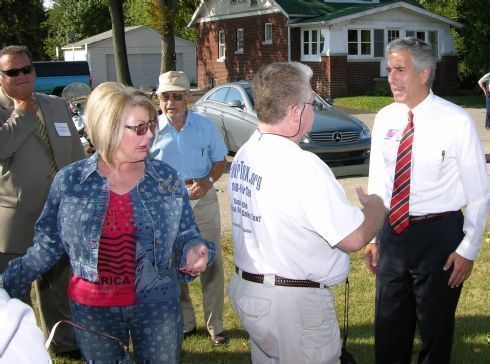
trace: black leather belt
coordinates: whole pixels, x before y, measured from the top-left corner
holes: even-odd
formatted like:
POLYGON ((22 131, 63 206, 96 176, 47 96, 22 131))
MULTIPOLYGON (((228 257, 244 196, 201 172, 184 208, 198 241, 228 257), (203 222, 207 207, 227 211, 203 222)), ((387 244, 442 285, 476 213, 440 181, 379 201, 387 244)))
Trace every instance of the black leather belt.
MULTIPOLYGON (((275 285, 278 286, 294 287, 311 288, 328 288, 326 285, 316 282, 308 280, 298 280, 290 279, 275 275, 275 285)), ((263 284, 264 282, 264 275, 260 274, 255 274, 246 272, 241 270, 237 267, 235 267, 235 272, 239 275, 241 274, 241 278, 248 281, 256 283, 263 284)))
POLYGON ((428 223, 439 220, 440 219, 451 214, 452 213, 450 210, 449 212, 437 213, 418 216, 409 216, 409 220, 411 225, 415 224, 428 223))

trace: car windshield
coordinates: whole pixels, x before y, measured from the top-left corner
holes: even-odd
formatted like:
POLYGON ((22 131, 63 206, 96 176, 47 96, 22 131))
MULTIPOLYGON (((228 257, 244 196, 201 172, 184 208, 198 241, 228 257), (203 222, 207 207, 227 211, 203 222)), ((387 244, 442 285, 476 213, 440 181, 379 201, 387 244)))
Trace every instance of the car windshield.
MULTIPOLYGON (((314 93, 314 97, 313 104, 315 111, 319 111, 329 109, 331 106, 328 102, 318 95, 318 94, 314 93)), ((253 96, 251 87, 244 87, 245 92, 246 92, 251 104, 253 109, 255 110, 255 104, 253 96)))

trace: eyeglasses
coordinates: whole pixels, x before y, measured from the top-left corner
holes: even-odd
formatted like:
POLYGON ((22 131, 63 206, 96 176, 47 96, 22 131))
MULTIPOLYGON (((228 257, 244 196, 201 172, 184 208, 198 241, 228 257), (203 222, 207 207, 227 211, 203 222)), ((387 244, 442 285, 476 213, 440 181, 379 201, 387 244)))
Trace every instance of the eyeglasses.
POLYGON ((152 132, 152 133, 156 130, 157 122, 156 120, 151 120, 148 122, 144 123, 134 126, 125 125, 125 128, 130 129, 135 132, 138 136, 145 136, 149 128, 152 132))
POLYGON ((26 75, 27 74, 29 74, 33 72, 34 68, 32 65, 28 65, 19 69, 11 69, 3 71, 4 70, 0 70, 0 72, 8 76, 9 77, 14 77, 18 76, 21 72, 26 75))
POLYGON ((314 102, 304 102, 305 105, 310 105, 314 107, 316 106, 316 103, 314 102))
POLYGON ((162 99, 162 100, 166 102, 170 100, 171 96, 175 101, 182 101, 184 98, 184 94, 182 93, 163 93, 161 94, 160 95, 162 99))

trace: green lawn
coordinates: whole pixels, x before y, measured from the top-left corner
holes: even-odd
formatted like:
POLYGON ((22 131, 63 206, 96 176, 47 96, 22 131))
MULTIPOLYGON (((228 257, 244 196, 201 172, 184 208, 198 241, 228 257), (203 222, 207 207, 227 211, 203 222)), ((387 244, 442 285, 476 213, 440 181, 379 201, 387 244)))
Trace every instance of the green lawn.
MULTIPOLYGON (((349 108, 362 110, 368 112, 377 112, 383 107, 392 103, 394 99, 390 96, 354 96, 350 97, 342 97, 334 99, 334 105, 349 108)), ((485 100, 483 96, 467 95, 459 95, 455 96, 443 97, 463 107, 480 108, 485 108, 485 100)))
MULTIPOLYGON (((490 230, 487 230, 481 253, 475 264, 473 273, 470 280, 465 284, 458 308, 455 332, 452 364, 483 364, 489 362, 490 354, 489 336, 490 328, 490 314, 489 310, 490 294, 490 250, 489 246, 490 236, 490 230)), ((374 277, 368 273, 363 264, 362 253, 358 252, 352 255, 350 281, 350 315, 348 350, 352 353, 358 364, 369 364, 374 362, 373 353, 374 277)), ((230 340, 224 347, 214 347, 210 342, 205 330, 201 310, 197 309, 198 317, 198 334, 184 340, 182 363, 209 364, 225 363, 229 364, 250 363, 250 348, 246 333, 241 327, 239 319, 231 307, 228 297, 226 297, 225 306, 225 330, 230 340)), ((231 277, 233 269, 233 252, 232 242, 230 236, 223 236, 223 247, 226 281, 231 277)), ((338 321, 342 329, 344 291, 345 285, 336 287, 338 321)), ((199 309, 201 307, 200 284, 198 280, 191 284, 191 294, 199 309)), ((76 362, 54 358, 53 363, 58 364, 72 364, 76 362)), ((412 363, 416 362, 414 357, 412 363)))

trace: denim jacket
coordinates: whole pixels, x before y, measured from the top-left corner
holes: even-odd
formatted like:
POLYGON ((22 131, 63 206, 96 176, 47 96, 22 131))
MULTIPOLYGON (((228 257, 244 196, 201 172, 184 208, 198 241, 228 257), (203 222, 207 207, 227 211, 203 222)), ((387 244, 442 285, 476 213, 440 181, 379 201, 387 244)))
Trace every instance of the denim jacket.
MULTIPOLYGON (((13 260, 3 274, 3 286, 12 297, 23 297, 29 283, 53 266, 65 252, 68 254, 74 275, 95 283, 98 279, 97 266, 100 236, 109 200, 109 187, 106 179, 97 172, 98 154, 94 155, 88 159, 76 162, 60 170, 55 177, 42 213, 35 226, 34 244, 23 257, 13 260)), ((186 282, 192 281, 193 277, 178 272, 178 268, 185 263, 185 257, 189 248, 202 242, 208 247, 209 266, 216 254, 214 244, 202 239, 194 219, 187 192, 181 178, 174 169, 164 162, 148 158, 145 161, 145 173, 136 188, 140 201, 153 228, 153 252, 152 257, 157 279, 165 279, 172 292, 171 296, 178 295, 177 279, 186 282)), ((147 277, 149 281, 156 277, 147 277)))

